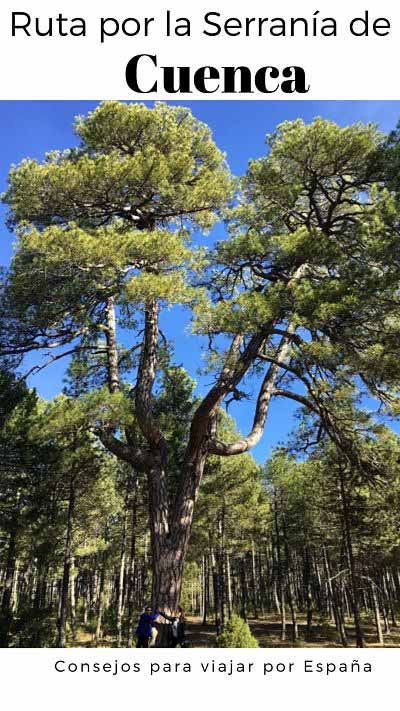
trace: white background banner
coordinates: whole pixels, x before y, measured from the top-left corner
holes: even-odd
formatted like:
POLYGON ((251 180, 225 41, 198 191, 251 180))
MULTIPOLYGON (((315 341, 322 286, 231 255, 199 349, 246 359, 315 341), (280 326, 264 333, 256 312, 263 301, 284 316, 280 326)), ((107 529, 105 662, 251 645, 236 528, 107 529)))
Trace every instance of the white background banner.
POLYGON ((171 0, 167 5, 159 0, 137 3, 127 0, 68 1, 55 3, 51 0, 2 0, 0 12, 0 46, 2 71, 1 98, 12 99, 210 99, 399 99, 398 65, 400 5, 392 0, 356 0, 334 3, 323 0, 238 1, 196 0, 195 4, 180 0, 171 0), (125 75, 126 66, 133 57, 140 57, 138 65, 138 92, 129 87, 125 75), (234 92, 223 67, 247 67, 235 74, 234 92), (168 67, 169 83, 186 90, 176 93, 166 90, 164 67, 168 67), (294 92, 290 68, 298 66, 304 73, 304 77, 297 75, 297 86, 294 92), (186 67, 185 79, 180 82, 177 67, 186 67))
POLYGON ((1 691, 4 708, 66 711, 88 709, 144 708, 149 711, 187 709, 246 711, 251 708, 306 709, 310 711, 335 711, 355 708, 370 711, 396 705, 399 650, 280 649, 248 650, 243 649, 217 650, 208 649, 170 650, 87 649, 41 650, 0 650, 1 691), (373 669, 370 673, 362 670, 369 663, 373 669), (228 671, 218 671, 219 664, 224 664, 228 671), (241 663, 245 671, 234 671, 241 663), (104 670, 94 671, 96 663, 104 670), (140 667, 140 671, 134 671, 135 664, 140 667), (229 674, 232 662, 234 672, 229 674))

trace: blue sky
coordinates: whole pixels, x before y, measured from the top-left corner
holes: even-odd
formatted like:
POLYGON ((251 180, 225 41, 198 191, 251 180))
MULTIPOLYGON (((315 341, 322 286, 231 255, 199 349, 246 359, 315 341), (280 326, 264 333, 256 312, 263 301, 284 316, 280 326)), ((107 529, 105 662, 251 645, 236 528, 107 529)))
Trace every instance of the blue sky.
MULTIPOLYGON (((228 161, 233 173, 240 176, 244 173, 249 159, 259 157, 265 153, 265 135, 273 131, 280 122, 300 117, 307 121, 319 116, 333 120, 344 126, 357 121, 376 123, 384 132, 393 129, 400 118, 400 102, 326 101, 322 102, 312 101, 202 101, 186 102, 172 102, 188 106, 199 119, 209 124, 219 147, 226 152, 228 161)), ((63 149, 75 144, 76 140, 71 127, 76 114, 85 114, 96 106, 97 102, 75 101, 40 101, 14 102, 1 101, 0 106, 0 190, 4 191, 10 165, 26 157, 41 159, 46 151, 57 149, 63 149)), ((199 378, 197 371, 202 362, 197 340, 189 335, 188 314, 178 309, 173 309, 164 316, 163 326, 168 336, 176 341, 176 361, 185 366, 191 375, 198 380, 198 393, 204 392, 210 381, 206 378, 199 378)), ((292 428, 294 407, 286 401, 279 400, 273 403, 263 441, 254 450, 255 457, 262 461, 276 444, 283 441, 292 428)), ((59 362, 31 379, 29 385, 36 387, 41 396, 48 399, 60 392, 65 365, 59 362)), ((6 209, 0 204, 0 265, 8 265, 11 258, 13 237, 4 224, 6 209)), ((249 402, 232 411, 242 432, 247 432, 251 425, 252 407, 249 402)), ((207 238, 207 244, 224 234, 223 226, 217 226, 207 238)), ((30 364, 36 361, 29 359, 30 364)))

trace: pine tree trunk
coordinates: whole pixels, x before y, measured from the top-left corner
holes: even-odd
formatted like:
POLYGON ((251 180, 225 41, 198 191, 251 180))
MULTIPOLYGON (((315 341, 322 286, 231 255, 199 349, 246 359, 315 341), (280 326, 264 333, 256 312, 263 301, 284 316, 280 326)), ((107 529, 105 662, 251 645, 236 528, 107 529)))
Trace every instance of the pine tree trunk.
POLYGON ((127 646, 131 647, 133 643, 134 609, 134 596, 135 586, 136 564, 136 538, 137 516, 137 497, 138 485, 136 479, 132 506, 131 531, 131 539, 129 563, 128 584, 128 625, 127 646))
POLYGON ((257 619, 258 617, 258 608, 257 591, 257 587, 256 583, 257 579, 256 572, 255 551, 254 542, 252 539, 251 554, 251 580, 252 594, 253 610, 254 618, 257 619))
POLYGON ((123 598, 124 586, 125 570, 126 548, 127 524, 127 511, 125 508, 124 515, 123 526, 121 542, 119 571, 117 595, 117 643, 118 647, 122 647, 122 629, 123 607, 123 598))
POLYGON ((116 321, 114 300, 113 297, 108 297, 106 304, 106 313, 107 323, 105 331, 107 350, 108 378, 108 384, 110 392, 114 393, 118 392, 120 386, 119 371, 118 354, 116 334, 116 321))
POLYGON ((265 614, 266 592, 266 587, 264 573, 262 557, 261 551, 258 554, 258 569, 259 591, 259 595, 260 609, 261 617, 264 618, 265 614))
MULTIPOLYGON (((181 489, 173 511, 168 510, 168 497, 166 489, 165 475, 161 461, 156 462, 148 477, 150 518, 152 550, 152 607, 168 615, 177 611, 181 594, 185 561, 192 527, 194 507, 198 492, 206 458, 205 453, 201 450, 185 464, 186 470, 183 474, 183 485, 181 489)), ((166 624, 159 622, 158 627, 157 647, 167 646, 167 636, 166 624)))
POLYGON ((247 583, 246 568, 245 559, 243 556, 240 561, 240 572, 241 594, 241 615, 244 620, 247 620, 247 612, 248 592, 247 583))
POLYGON ((298 631, 297 614, 296 605, 294 600, 293 589, 290 571, 289 570, 288 577, 288 583, 287 587, 288 591, 288 599, 289 607, 291 612, 292 630, 292 641, 297 643, 298 637, 298 631))
POLYGON ((227 589, 227 596, 228 614, 229 620, 232 616, 233 609, 232 592, 232 583, 231 570, 230 557, 228 552, 226 552, 226 567, 227 589))
MULTIPOLYGON (((177 611, 180 599, 184 561, 179 547, 172 546, 170 547, 166 545, 163 549, 159 548, 153 552, 153 568, 152 605, 153 609, 159 610, 169 616, 173 615, 177 611)), ((158 634, 156 640, 156 647, 168 647, 169 633, 168 623, 163 618, 159 618, 157 625, 158 634)))
POLYGON ((279 602, 281 621, 281 641, 286 641, 286 619, 285 598, 284 579, 282 567, 281 552, 280 535, 277 506, 277 498, 275 493, 274 513, 274 517, 276 540, 276 551, 277 573, 277 581, 279 598, 279 602))
POLYGON ((393 627, 397 627, 398 625, 397 621, 393 596, 393 592, 391 587, 391 583, 389 575, 389 571, 385 570, 383 573, 383 584, 386 595, 388 601, 391 617, 393 627))
POLYGON ((383 645, 384 641, 381 622, 379 606, 378 598, 377 593, 375 581, 371 581, 371 597, 372 599, 376 630, 377 636, 377 640, 379 644, 383 645))
POLYGON ((13 586, 16 564, 16 549, 17 527, 12 525, 10 532, 10 536, 8 545, 5 578, 4 588, 1 607, 0 638, 0 648, 6 648, 9 644, 9 639, 13 616, 12 610, 13 606, 13 586))
POLYGON ((12 584, 11 599, 11 609, 13 616, 17 610, 18 604, 18 591, 19 571, 20 563, 17 558, 15 561, 15 566, 13 580, 12 584))
POLYGON ((202 625, 207 625, 207 619, 209 611, 210 601, 210 592, 209 569, 209 560, 208 555, 203 555, 203 585, 204 589, 203 594, 204 604, 202 625))
POLYGON ((66 647, 66 629, 68 606, 69 589, 72 558, 73 536, 73 526, 75 507, 75 475, 71 470, 70 477, 69 500, 68 504, 67 525, 66 539, 64 553, 64 560, 63 575, 61 584, 59 617, 57 625, 58 631, 57 646, 61 648, 66 647))
POLYGON ((170 614, 177 610, 180 598, 183 573, 183 556, 179 546, 165 544, 163 547, 156 547, 153 558, 153 587, 152 589, 153 607, 170 614))
POLYGON ((350 515, 344 477, 344 469, 340 465, 339 470, 340 488, 342 501, 343 519, 347 548, 349 563, 351 583, 353 599, 353 614, 355 627, 356 641, 356 646, 361 648, 365 647, 365 643, 360 611, 359 592, 359 585, 354 556, 350 515))
POLYGON ((217 575, 219 594, 219 614, 218 614, 221 624, 221 629, 223 629, 225 624, 225 555, 224 532, 224 519, 225 517, 223 509, 218 524, 218 537, 217 560, 217 575))
POLYGON ((97 617, 95 635, 95 644, 98 645, 102 638, 103 633, 102 626, 105 601, 106 576, 107 556, 106 552, 103 552, 103 559, 101 568, 99 585, 97 605, 97 617))
POLYGON ((306 594, 307 617, 306 632, 307 638, 310 639, 312 632, 313 604, 313 601, 311 579, 311 566, 310 561, 311 555, 310 550, 308 544, 305 549, 304 558, 304 582, 306 594))
POLYGON ((74 569, 75 561, 74 557, 71 557, 70 578, 69 589, 70 587, 70 610, 71 626, 72 638, 75 642, 77 633, 76 620, 76 609, 75 586, 75 573, 74 569))
POLYGON ((385 634, 391 634, 390 626, 388 616, 385 596, 383 591, 380 591, 378 595, 378 600, 380 600, 383 620, 384 622, 384 630, 385 634))
POLYGON ((87 579, 87 575, 86 574, 85 579, 83 595, 83 624, 85 627, 88 623, 88 617, 90 601, 90 588, 89 583, 87 579))
POLYGON ((294 594, 292 578, 292 562, 286 527, 285 517, 283 515, 282 520, 282 525, 287 572, 287 586, 286 584, 288 601, 291 614, 292 626, 292 641, 295 643, 298 639, 298 633, 297 612, 294 598, 294 594))
POLYGON ((324 545, 323 550, 323 554, 325 571, 327 582, 328 598, 330 602, 335 622, 336 628, 340 636, 341 642, 344 647, 348 647, 347 636, 344 621, 342 605, 340 603, 332 581, 332 573, 329 559, 327 551, 324 545))

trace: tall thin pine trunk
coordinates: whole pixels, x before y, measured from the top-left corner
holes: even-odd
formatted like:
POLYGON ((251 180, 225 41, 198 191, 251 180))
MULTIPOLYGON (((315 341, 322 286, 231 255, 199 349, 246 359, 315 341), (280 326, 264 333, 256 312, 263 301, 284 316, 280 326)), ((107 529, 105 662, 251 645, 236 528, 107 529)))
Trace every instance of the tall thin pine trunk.
POLYGON ((353 613, 355 628, 356 642, 356 646, 362 648, 366 646, 365 642, 360 610, 359 583, 354 555, 351 524, 351 516, 349 508, 348 499, 345 483, 345 474, 343 466, 339 465, 339 478, 342 503, 343 519, 348 556, 352 591, 353 601, 353 613))
POLYGON ((119 570, 117 594, 117 643, 118 647, 122 647, 122 632, 123 610, 123 597, 125 573, 126 549, 127 527, 127 506, 125 506, 121 541, 119 570))
POLYGON ((70 474, 69 498, 68 502, 67 525, 66 538, 64 552, 64 563, 60 594, 60 605, 58 623, 58 634, 57 643, 58 647, 66 647, 66 628, 68 609, 68 601, 72 558, 73 540, 73 530, 76 494, 75 489, 75 474, 72 468, 70 474))
POLYGON ((136 530, 137 526, 137 508, 138 486, 137 479, 136 479, 132 501, 131 518, 131 540, 129 560, 128 579, 128 590, 127 594, 128 598, 128 623, 127 646, 131 647, 133 643, 134 610, 135 581, 136 575, 136 538, 137 534, 136 530))
POLYGON ((2 648, 8 647, 11 627, 13 619, 13 588, 17 558, 16 557, 17 525, 12 525, 10 532, 7 553, 7 557, 4 588, 1 607, 0 644, 2 648))

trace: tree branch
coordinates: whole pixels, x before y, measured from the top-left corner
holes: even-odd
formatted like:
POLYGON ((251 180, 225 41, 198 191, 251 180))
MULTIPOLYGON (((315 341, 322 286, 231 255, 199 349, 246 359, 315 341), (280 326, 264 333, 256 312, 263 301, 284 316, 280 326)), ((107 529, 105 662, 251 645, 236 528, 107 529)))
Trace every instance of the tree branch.
POLYGON ((131 465, 140 471, 148 471, 148 470, 152 463, 152 459, 149 454, 143 452, 140 448, 134 449, 114 436, 110 430, 96 430, 95 433, 99 438, 105 448, 119 459, 124 461, 131 465))
POLYGON ((264 430, 270 403, 275 392, 274 388, 275 382, 281 367, 280 362, 286 358, 290 349, 293 334, 295 327, 289 326, 287 330, 288 335, 282 338, 276 353, 275 362, 271 363, 262 383, 258 396, 252 430, 245 438, 232 443, 224 443, 214 439, 209 442, 208 448, 210 453, 225 456, 230 456, 244 453, 256 445, 260 440, 263 434, 264 430))

